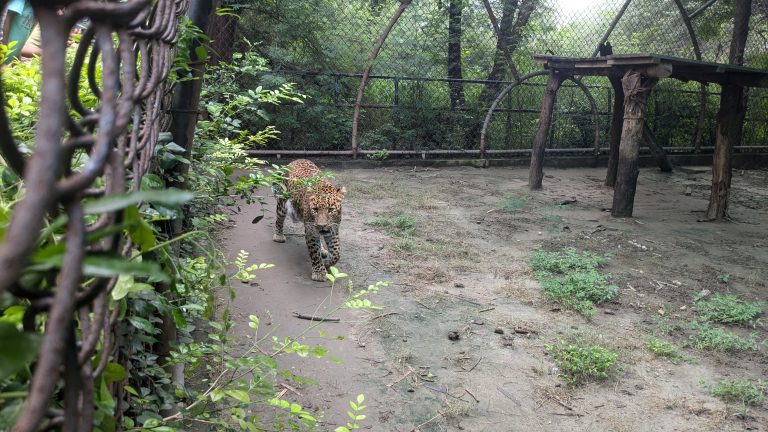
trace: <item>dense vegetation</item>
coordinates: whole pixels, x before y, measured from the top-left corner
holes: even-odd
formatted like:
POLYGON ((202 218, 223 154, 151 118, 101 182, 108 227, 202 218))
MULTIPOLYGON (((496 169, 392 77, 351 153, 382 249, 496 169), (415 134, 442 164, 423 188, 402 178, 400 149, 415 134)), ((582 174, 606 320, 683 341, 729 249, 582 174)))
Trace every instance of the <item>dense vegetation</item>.
MULTIPOLYGON (((477 148, 482 120, 500 84, 466 81, 456 86, 443 78, 471 80, 513 80, 512 76, 482 1, 447 0, 436 2, 413 2, 392 31, 372 71, 380 76, 372 78, 366 89, 360 139, 362 149, 448 149, 477 148), (452 53, 457 44, 449 45, 450 38, 458 39, 460 52, 452 53), (460 25, 449 28, 449 20, 458 18, 460 25)), ((349 149, 351 114, 359 79, 347 74, 360 74, 372 44, 386 24, 398 2, 325 0, 317 2, 259 2, 244 9, 238 35, 260 43, 249 47, 267 59, 273 71, 259 77, 252 85, 272 85, 296 81, 309 97, 305 105, 285 105, 270 111, 271 120, 284 134, 269 145, 274 148, 349 149)), ((552 53, 571 56, 590 56, 623 1, 607 0, 587 9, 552 0, 494 1, 490 3, 520 75, 541 69, 532 59, 532 54, 552 53)), ((691 42, 673 1, 662 4, 649 0, 634 0, 610 37, 615 53, 648 52, 694 58, 691 42)), ((662 81, 650 100, 650 122, 659 142, 667 146, 690 147, 699 107, 699 84, 662 81)), ((489 133, 489 146, 498 149, 529 149, 536 127, 545 79, 539 77, 512 91, 494 117, 489 133)), ((592 147, 592 122, 588 100, 581 91, 570 85, 560 92, 551 137, 552 147, 592 147)), ((693 21, 704 61, 726 61, 734 1, 719 1, 693 21)), ((755 145, 768 143, 764 112, 768 106, 764 90, 752 90, 744 137, 745 144, 755 145)), ((768 67, 768 50, 764 38, 767 12, 756 4, 745 64, 754 67, 768 67)), ((587 79, 600 112, 601 142, 606 145, 611 100, 610 87, 606 79, 587 79)), ((718 86, 709 86, 704 144, 711 144, 719 91, 718 86)), ((689 13, 701 6, 700 1, 682 1, 689 13)), ((255 117, 250 121, 263 126, 264 121, 255 117)))

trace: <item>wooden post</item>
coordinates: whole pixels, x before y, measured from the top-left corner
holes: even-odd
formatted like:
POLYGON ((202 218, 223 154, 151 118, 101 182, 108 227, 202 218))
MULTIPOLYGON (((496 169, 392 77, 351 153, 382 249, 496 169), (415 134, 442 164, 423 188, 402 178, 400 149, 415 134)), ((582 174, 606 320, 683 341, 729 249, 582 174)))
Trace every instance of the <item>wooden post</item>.
POLYGON ((552 69, 549 73, 549 78, 546 87, 545 94, 539 119, 539 127, 533 141, 529 174, 529 189, 534 190, 542 188, 544 152, 549 131, 551 124, 554 105, 557 91, 566 77, 566 75, 552 69))
POLYGON ((612 210, 612 217, 632 217, 634 199, 639 171, 638 161, 639 155, 639 147, 642 136, 645 119, 646 105, 648 94, 659 79, 648 77, 635 70, 629 70, 622 80, 622 85, 625 96, 624 111, 624 118, 618 158, 618 166, 612 210))
POLYGON ((614 91, 614 97, 612 113, 609 136, 609 154, 605 185, 613 188, 616 182, 616 177, 618 165, 618 157, 624 118, 624 93, 620 79, 616 77, 611 77, 610 81, 614 91))
POLYGON ((734 146, 740 141, 742 125, 745 111, 743 100, 744 89, 740 86, 732 85, 722 85, 720 106, 717 116, 717 122, 712 172, 713 172, 711 192, 709 203, 705 216, 705 220, 721 220, 728 217, 727 210, 729 192, 731 181, 731 154, 734 146))

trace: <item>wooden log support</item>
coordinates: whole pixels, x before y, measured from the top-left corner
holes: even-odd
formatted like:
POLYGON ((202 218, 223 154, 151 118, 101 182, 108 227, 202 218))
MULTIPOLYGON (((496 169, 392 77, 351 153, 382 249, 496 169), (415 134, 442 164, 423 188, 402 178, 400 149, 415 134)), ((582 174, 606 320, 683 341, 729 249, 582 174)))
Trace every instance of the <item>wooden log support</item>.
POLYGON ((652 78, 636 70, 629 70, 622 79, 622 85, 625 96, 624 109, 624 118, 618 158, 618 165, 612 209, 612 217, 632 217, 634 199, 639 171, 638 159, 640 142, 642 137, 647 105, 647 97, 658 79, 654 77, 652 78))
POLYGON ((611 77, 610 81, 614 91, 614 99, 612 109, 612 115, 609 134, 609 149, 608 166, 606 176, 605 185, 611 187, 615 186, 618 164, 618 157, 624 118, 624 93, 620 77, 611 77))
POLYGON ((549 75, 539 119, 539 127, 533 141, 529 174, 529 188, 532 190, 537 190, 542 188, 543 171, 543 163, 547 138, 549 134, 557 91, 563 82, 568 76, 555 70, 550 70, 549 75))
POLYGON ((673 171, 673 166, 667 156, 666 152, 661 145, 657 143, 655 135, 646 122, 644 125, 642 138, 644 143, 645 143, 654 157, 661 171, 669 173, 673 171))
POLYGON ((713 175, 709 203, 704 220, 711 221, 727 219, 729 190, 731 183, 731 157, 733 148, 741 139, 741 134, 745 112, 744 95, 744 88, 736 85, 723 85, 721 91, 721 100, 718 113, 712 171, 713 175))

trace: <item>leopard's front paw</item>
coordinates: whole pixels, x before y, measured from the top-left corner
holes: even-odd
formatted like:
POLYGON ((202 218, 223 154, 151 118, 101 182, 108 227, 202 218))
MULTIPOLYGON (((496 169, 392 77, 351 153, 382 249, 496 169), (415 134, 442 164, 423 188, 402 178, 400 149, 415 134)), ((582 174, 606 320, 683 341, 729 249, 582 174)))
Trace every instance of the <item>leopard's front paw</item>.
POLYGON ((274 242, 283 243, 287 240, 283 234, 274 234, 273 239, 274 242))
POLYGON ((324 281, 325 279, 325 272, 317 272, 313 271, 312 274, 311 279, 314 281, 324 281))

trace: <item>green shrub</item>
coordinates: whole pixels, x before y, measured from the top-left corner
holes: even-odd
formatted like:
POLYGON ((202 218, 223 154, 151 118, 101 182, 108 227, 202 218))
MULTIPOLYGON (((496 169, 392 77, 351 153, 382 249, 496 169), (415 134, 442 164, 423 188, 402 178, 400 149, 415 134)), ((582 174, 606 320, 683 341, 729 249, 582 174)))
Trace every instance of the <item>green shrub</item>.
POLYGON ((680 354, 676 347, 670 342, 661 340, 655 337, 652 337, 646 341, 646 347, 660 357, 666 358, 674 364, 678 364, 686 359, 682 354, 680 354))
POLYGON ((747 380, 735 380, 723 379, 715 385, 706 385, 702 380, 699 384, 708 389, 712 395, 729 402, 738 402, 746 406, 754 406, 758 405, 764 401, 768 392, 768 382, 761 380, 754 382, 747 380))
POLYGON ((693 322, 691 326, 695 333, 691 335, 689 345, 695 348, 703 350, 712 350, 726 352, 730 352, 750 350, 756 350, 758 345, 753 334, 748 338, 744 338, 734 333, 719 327, 716 327, 708 323, 693 322))
POLYGON ((608 277, 600 272, 598 268, 606 259, 590 253, 581 253, 571 248, 566 248, 561 251, 551 252, 533 252, 531 261, 536 277, 547 296, 567 308, 575 310, 586 317, 594 314, 594 304, 599 304, 613 299, 618 293, 618 286, 607 283, 608 277))
POLYGON ((727 324, 750 325, 754 325, 763 311, 764 302, 746 302, 733 295, 722 295, 716 292, 710 300, 704 300, 696 302, 696 309, 699 314, 700 318, 706 321, 727 324))
POLYGON ((559 374, 565 381, 568 385, 578 385, 589 381, 606 379, 618 356, 618 354, 599 345, 590 345, 584 346, 577 342, 570 343, 561 340, 557 347, 549 346, 547 348, 549 352, 554 352, 554 360, 559 370, 559 374))

